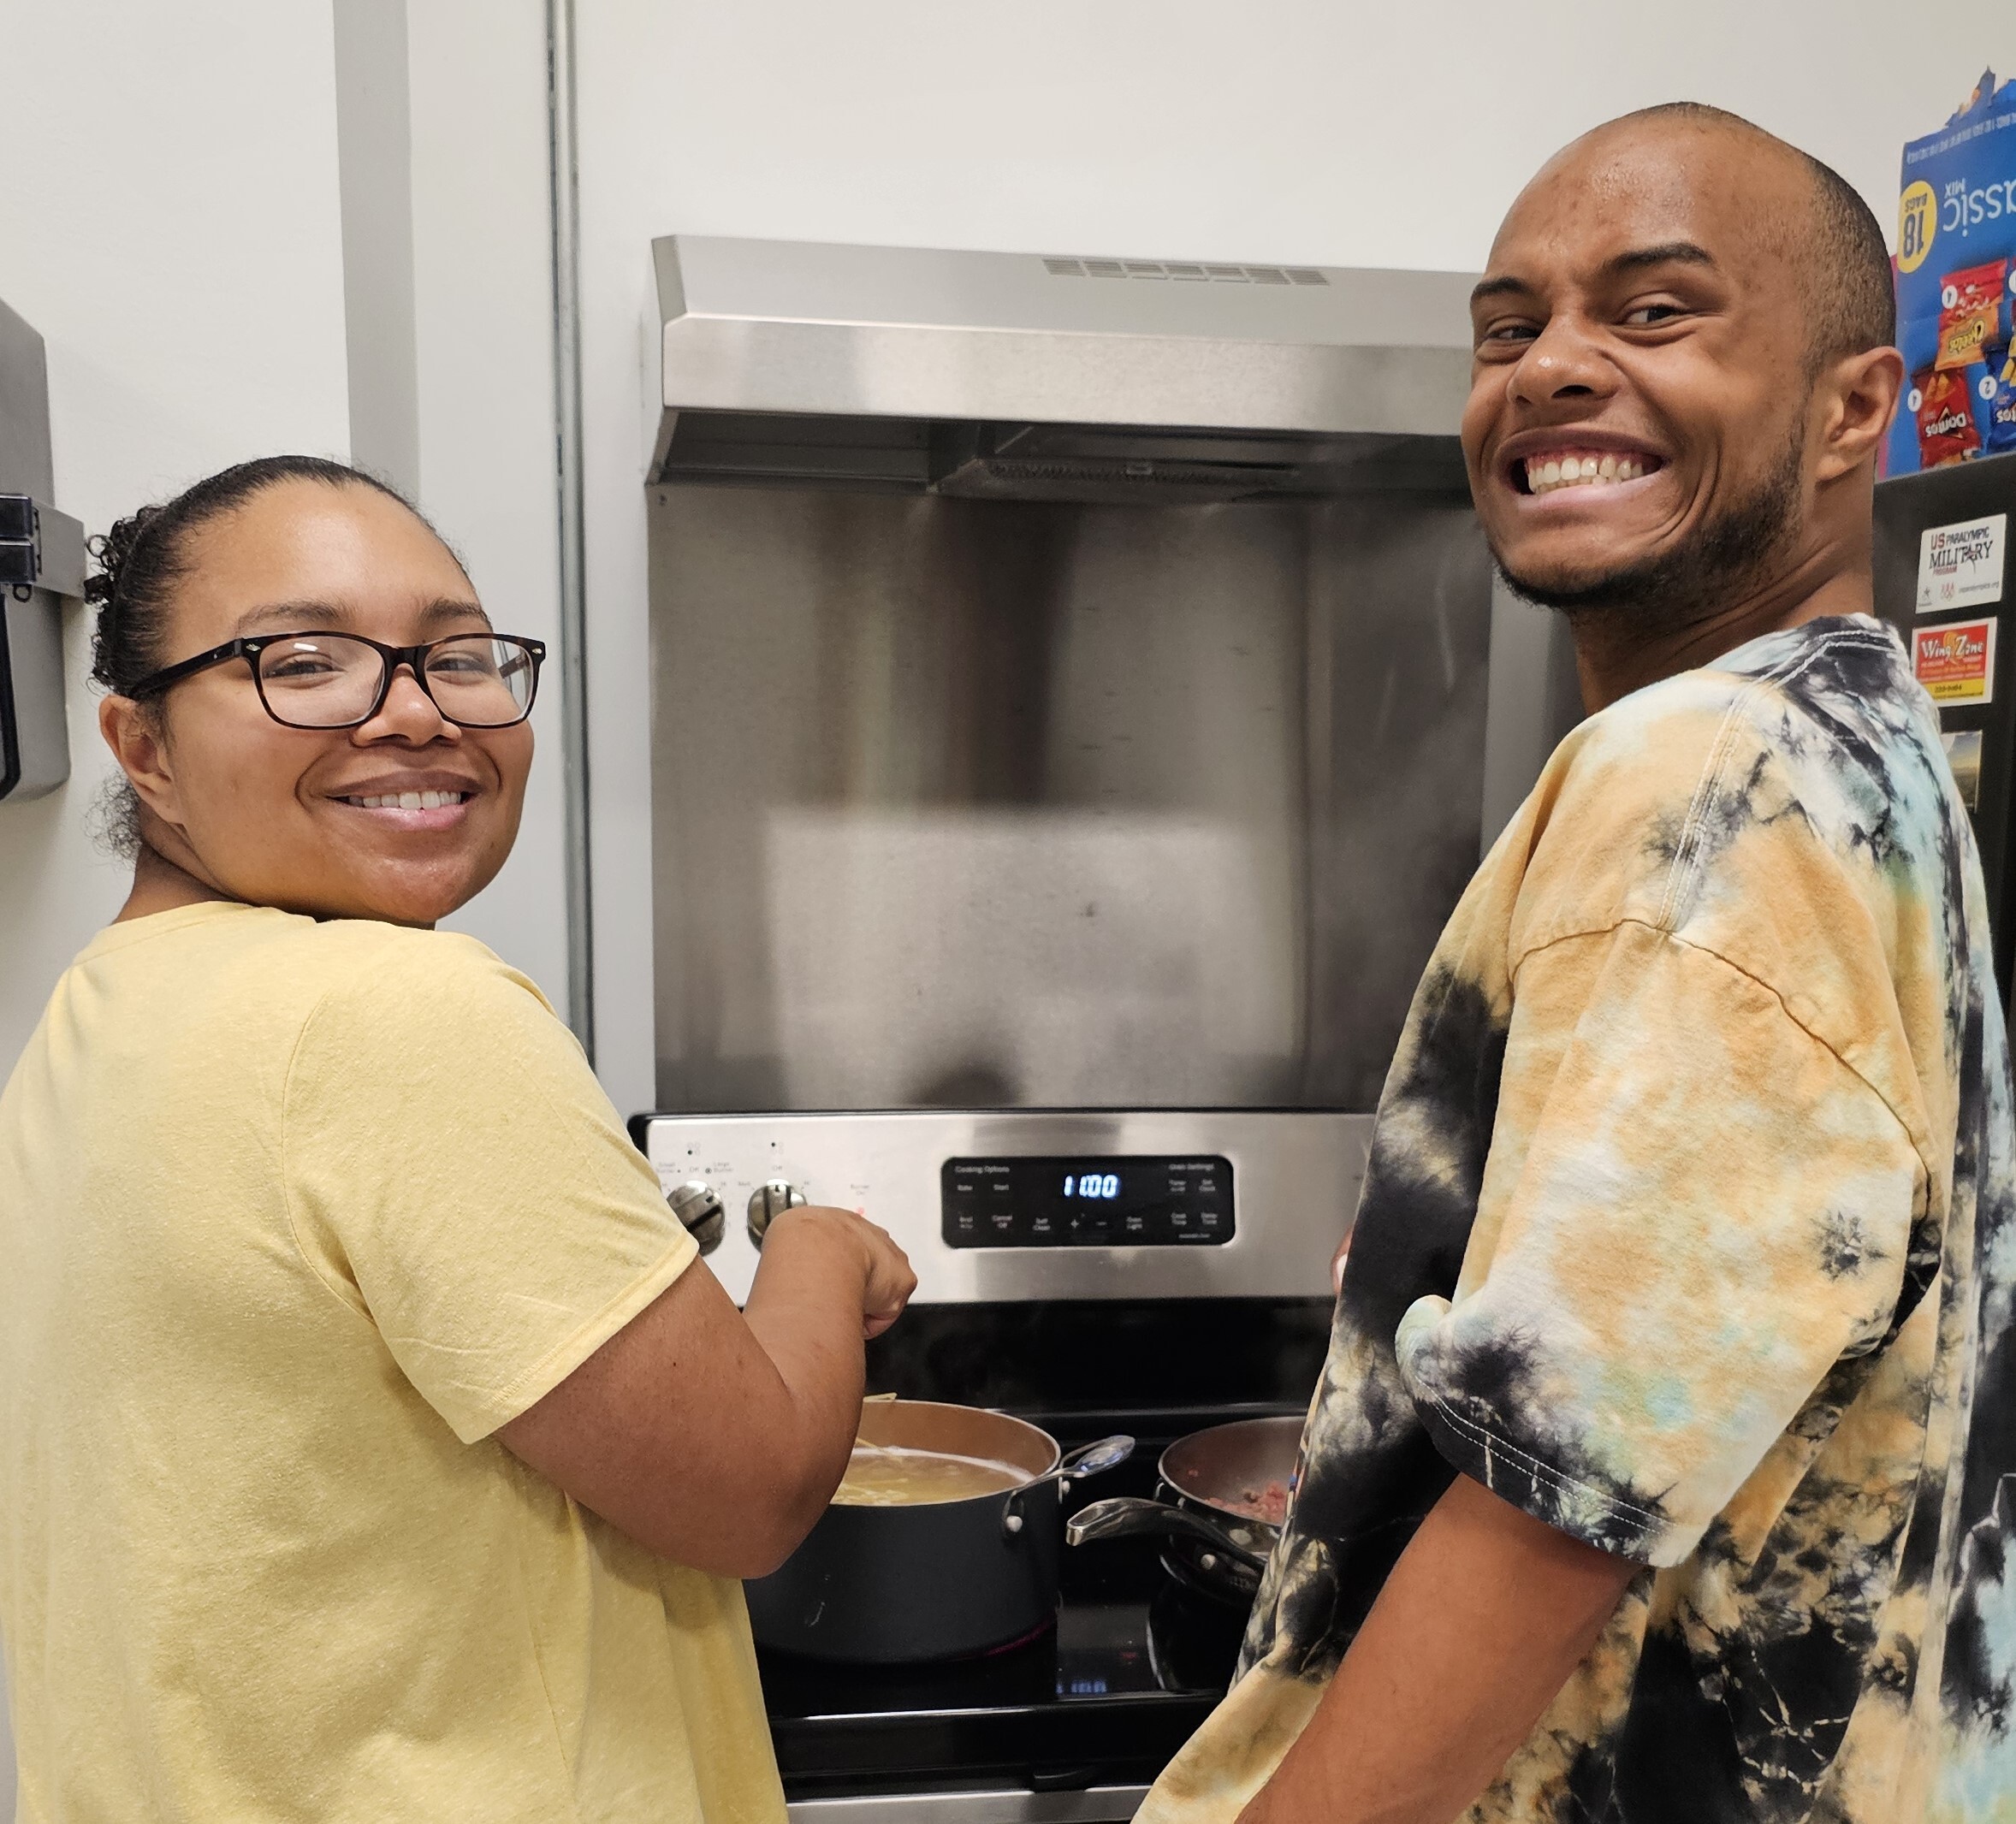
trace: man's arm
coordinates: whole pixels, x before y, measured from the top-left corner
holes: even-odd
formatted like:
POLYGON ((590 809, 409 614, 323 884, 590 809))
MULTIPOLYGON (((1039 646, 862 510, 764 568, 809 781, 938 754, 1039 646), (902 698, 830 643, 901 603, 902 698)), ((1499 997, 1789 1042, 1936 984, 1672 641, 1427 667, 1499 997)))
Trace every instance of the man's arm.
POLYGON ((1466 1475, 1458 1475, 1401 1556, 1307 1726, 1241 1818, 1241 1824, 1451 1824, 1489 1786, 1590 1649, 1642 1566, 1583 1544, 1503 1500, 1466 1475))

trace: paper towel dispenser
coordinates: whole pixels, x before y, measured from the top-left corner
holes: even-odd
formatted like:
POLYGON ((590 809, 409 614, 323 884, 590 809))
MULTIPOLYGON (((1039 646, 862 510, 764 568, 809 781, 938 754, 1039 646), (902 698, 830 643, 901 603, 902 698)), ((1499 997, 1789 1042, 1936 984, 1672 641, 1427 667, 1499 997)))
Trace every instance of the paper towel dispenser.
POLYGON ((82 595, 85 560, 83 527, 49 504, 53 487, 45 354, 41 336, 10 309, 0 302, 0 803, 39 797, 65 781, 69 770, 62 648, 62 601, 82 595))

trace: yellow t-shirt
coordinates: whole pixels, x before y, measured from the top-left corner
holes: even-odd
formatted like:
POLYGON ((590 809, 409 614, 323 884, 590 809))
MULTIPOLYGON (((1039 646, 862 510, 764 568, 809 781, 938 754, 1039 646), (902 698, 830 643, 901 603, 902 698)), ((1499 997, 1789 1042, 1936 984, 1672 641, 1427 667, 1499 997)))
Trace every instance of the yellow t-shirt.
POLYGON ((0 1612, 18 1753, 21 1822, 258 1820, 687 1821, 781 1824, 784 1810, 739 1586, 654 1558, 513 1458, 490 1434, 551 1389, 691 1265, 696 1253, 570 1036, 531 986, 472 939, 359 921, 317 921, 268 909, 205 903, 108 928, 68 970, 0 1099, 0 1612))

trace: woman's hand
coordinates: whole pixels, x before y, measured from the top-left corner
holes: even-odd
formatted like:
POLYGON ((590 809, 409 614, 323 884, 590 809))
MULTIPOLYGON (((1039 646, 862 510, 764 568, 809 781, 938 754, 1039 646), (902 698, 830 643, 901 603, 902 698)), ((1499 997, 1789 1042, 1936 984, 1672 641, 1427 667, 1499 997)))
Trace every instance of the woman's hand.
POLYGON ((816 1224, 836 1243, 849 1248, 857 1257, 863 1273, 861 1306, 863 1339, 878 1336, 894 1323, 916 1290, 916 1278, 903 1250, 885 1230, 858 1213, 831 1206, 805 1205, 788 1210, 774 1219, 765 1234, 757 1279, 780 1245, 787 1252, 799 1244, 782 1239, 816 1224))

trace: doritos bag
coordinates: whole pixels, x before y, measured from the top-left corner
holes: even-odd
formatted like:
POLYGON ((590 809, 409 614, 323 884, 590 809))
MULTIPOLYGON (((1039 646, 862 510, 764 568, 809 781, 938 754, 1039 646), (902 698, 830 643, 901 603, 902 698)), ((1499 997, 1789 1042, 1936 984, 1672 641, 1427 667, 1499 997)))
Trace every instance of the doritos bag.
POLYGON ((1973 409, 1972 390, 1965 370, 1934 367, 1914 376, 1911 397, 1917 423, 1920 467, 1925 469, 1967 459, 1980 453, 1982 440, 1973 409))

